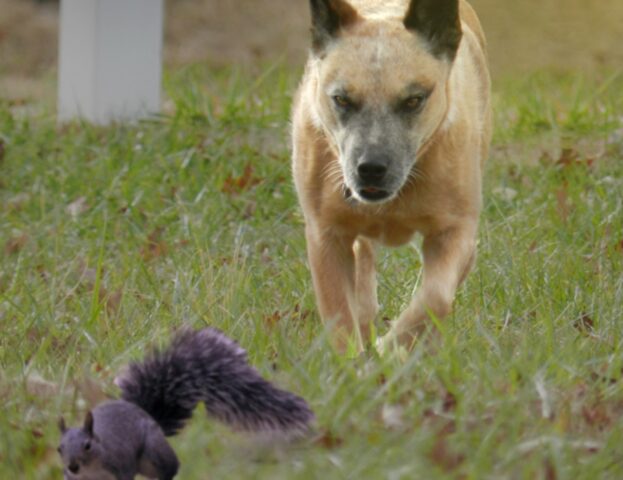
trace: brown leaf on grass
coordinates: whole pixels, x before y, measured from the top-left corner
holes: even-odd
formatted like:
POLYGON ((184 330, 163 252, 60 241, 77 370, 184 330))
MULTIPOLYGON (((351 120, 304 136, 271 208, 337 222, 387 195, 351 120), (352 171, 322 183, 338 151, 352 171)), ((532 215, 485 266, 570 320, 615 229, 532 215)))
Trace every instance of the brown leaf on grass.
POLYGON ((544 462, 544 474, 545 480, 557 480, 558 478, 557 471, 554 465, 551 460, 552 459, 547 458, 544 462))
POLYGON ((253 175, 254 170, 251 163, 247 163, 241 175, 237 177, 231 175, 226 178, 221 189, 222 192, 232 195, 234 194, 238 194, 258 184, 263 180, 253 175))
POLYGON ((443 400, 442 407, 443 412, 447 413, 455 409, 457 404, 457 400, 455 395, 451 392, 446 390, 443 400))
POLYGON ((40 264, 38 264, 35 268, 41 279, 45 281, 49 281, 51 277, 51 275, 44 265, 40 264))
POLYGON ((304 320, 311 314, 311 311, 307 309, 301 309, 300 304, 297 303, 291 310, 286 310, 282 311, 276 310, 271 314, 263 318, 264 322, 269 328, 273 327, 283 320, 283 318, 290 318, 297 321, 304 320))
POLYGON ((283 316, 281 312, 277 310, 270 315, 264 317, 264 322, 267 327, 272 328, 278 324, 281 320, 283 316))
POLYGON ((605 407, 602 404, 596 403, 592 405, 585 405, 582 407, 581 414, 586 423, 591 426, 603 430, 612 425, 613 421, 605 407))
POLYGON ((149 261, 162 256, 166 255, 169 249, 167 243, 160 238, 164 229, 161 227, 157 227, 148 235, 146 244, 141 248, 141 255, 145 261, 149 261))
POLYGON ((0 137, 0 163, 1 165, 4 161, 6 152, 6 148, 4 140, 3 141, 0 137))
POLYGON ((318 438, 316 438, 315 443, 319 446, 326 449, 334 449, 339 447, 345 443, 343 439, 337 436, 329 430, 324 430, 318 438))
POLYGON ((528 246, 528 250, 530 253, 534 253, 536 251, 538 244, 536 240, 533 240, 529 247, 528 246))
POLYGON ((448 422, 436 435, 435 441, 429 453, 430 460, 445 471, 450 471, 454 470, 462 464, 465 460, 465 455, 455 451, 449 443, 449 435, 454 432, 455 427, 453 422, 448 422))
POLYGON ((623 237, 615 246, 614 248, 615 250, 616 251, 623 254, 623 237))
POLYGON ((566 223, 572 207, 568 197, 568 193, 565 185, 559 189, 555 192, 556 196, 556 205, 558 214, 562 221, 566 223))
POLYGON ((25 234, 21 234, 8 240, 5 245, 5 253, 8 255, 15 254, 22 250, 28 241, 29 237, 25 234))
POLYGON ((577 330, 582 334, 588 336, 593 337, 595 336, 594 331, 594 321, 587 313, 583 313, 579 318, 574 321, 573 326, 577 330))
POLYGON ((591 169, 597 157, 591 157, 583 156, 576 150, 572 148, 563 148, 559 158, 555 164, 563 168, 567 168, 576 165, 583 165, 591 169))
POLYGON ((566 167, 570 166, 576 162, 579 157, 579 153, 575 149, 571 148, 563 148, 561 151, 560 156, 556 162, 556 165, 563 166, 561 167, 566 167))
POLYGON ((294 307, 293 312, 293 317, 298 320, 304 320, 308 318, 311 313, 312 312, 308 309, 301 309, 300 303, 296 303, 294 307))

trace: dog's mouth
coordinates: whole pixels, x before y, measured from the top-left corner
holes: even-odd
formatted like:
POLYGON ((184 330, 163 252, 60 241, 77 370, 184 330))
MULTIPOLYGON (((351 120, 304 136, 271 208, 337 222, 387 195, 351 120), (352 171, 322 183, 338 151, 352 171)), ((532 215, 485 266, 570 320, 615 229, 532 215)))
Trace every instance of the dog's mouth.
MULTIPOLYGON (((376 187, 364 187, 356 190, 357 195, 355 196, 360 199, 370 203, 379 202, 385 200, 391 196, 390 192, 376 187)), ((345 200, 351 200, 353 197, 353 193, 351 189, 345 186, 343 191, 345 200)))
POLYGON ((358 191, 359 195, 366 200, 371 201, 379 201, 387 198, 391 195, 388 191, 374 187, 365 187, 358 191))

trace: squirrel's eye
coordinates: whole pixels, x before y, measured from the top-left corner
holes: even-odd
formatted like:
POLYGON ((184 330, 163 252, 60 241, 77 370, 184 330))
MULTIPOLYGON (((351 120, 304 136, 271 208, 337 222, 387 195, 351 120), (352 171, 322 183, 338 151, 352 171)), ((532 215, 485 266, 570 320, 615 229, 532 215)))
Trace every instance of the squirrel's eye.
POLYGON ((85 451, 89 451, 91 448, 91 443, 88 439, 84 444, 83 447, 85 451))
POLYGON ((343 109, 352 107, 353 105, 349 98, 348 97, 341 95, 334 95, 332 98, 334 102, 338 107, 343 108, 343 109))

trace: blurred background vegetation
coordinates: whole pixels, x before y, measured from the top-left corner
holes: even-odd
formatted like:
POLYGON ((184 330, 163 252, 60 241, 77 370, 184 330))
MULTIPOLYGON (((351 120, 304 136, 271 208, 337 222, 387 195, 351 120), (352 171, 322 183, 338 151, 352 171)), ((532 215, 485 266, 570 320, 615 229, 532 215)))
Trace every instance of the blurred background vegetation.
MULTIPOLYGON (((623 66, 623 2, 616 0, 589 1, 585 0, 471 0, 480 16, 489 40, 492 69, 495 77, 516 75, 544 69, 588 72, 623 66)), ((167 66, 172 67, 201 62, 216 66, 230 65, 261 66, 277 61, 296 67, 303 64, 307 47, 309 18, 307 0, 166 0, 166 16, 164 57, 167 66)), ((46 93, 53 93, 57 52, 58 0, 0 0, 0 96, 17 100, 46 97, 46 93)))

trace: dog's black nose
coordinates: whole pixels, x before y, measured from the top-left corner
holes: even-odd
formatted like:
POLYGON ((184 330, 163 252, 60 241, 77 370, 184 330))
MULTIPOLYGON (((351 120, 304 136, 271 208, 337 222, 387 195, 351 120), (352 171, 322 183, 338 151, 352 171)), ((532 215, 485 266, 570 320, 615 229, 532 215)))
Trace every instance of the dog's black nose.
POLYGON ((72 463, 68 466, 68 470, 72 473, 74 474, 78 473, 78 472, 80 468, 78 463, 72 463))
POLYGON ((371 183, 375 184, 381 181, 385 176, 387 172, 389 161, 386 156, 378 155, 364 157, 357 167, 357 172, 361 180, 365 183, 371 183))

